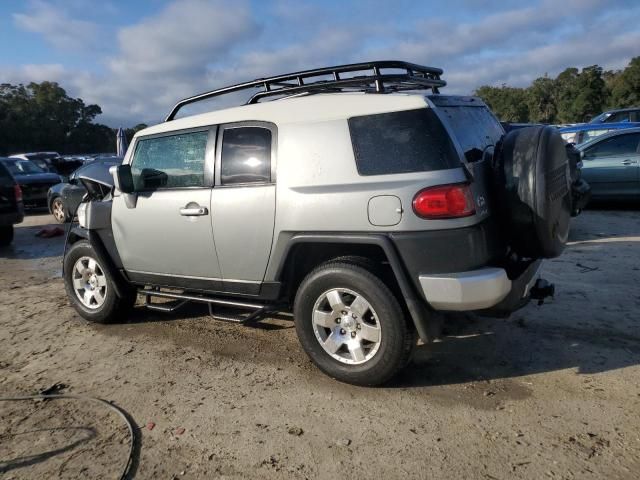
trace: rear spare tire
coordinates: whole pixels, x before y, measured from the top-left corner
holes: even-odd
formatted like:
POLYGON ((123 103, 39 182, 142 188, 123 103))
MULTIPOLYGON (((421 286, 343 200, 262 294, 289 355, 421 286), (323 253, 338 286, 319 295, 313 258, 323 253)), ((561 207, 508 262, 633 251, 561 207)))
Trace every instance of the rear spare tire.
POLYGON ((522 257, 535 258, 551 258, 559 256, 564 249, 568 236, 572 206, 570 185, 571 179, 568 159, 564 142, 556 128, 545 126, 536 126, 510 131, 502 140, 495 157, 495 174, 498 184, 498 207, 502 214, 503 223, 508 235, 511 248, 522 257))

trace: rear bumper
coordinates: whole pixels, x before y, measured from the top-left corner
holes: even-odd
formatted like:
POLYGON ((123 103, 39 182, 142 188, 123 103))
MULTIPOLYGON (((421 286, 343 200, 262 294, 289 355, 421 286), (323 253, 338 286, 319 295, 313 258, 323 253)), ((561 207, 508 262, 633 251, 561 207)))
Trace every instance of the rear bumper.
POLYGON ((504 269, 490 267, 464 272, 444 274, 431 274, 419 276, 420 285, 427 301, 434 310, 461 311, 482 310, 496 308, 505 312, 515 310, 528 301, 529 291, 535 282, 535 278, 542 261, 536 261, 531 264, 515 279, 510 279, 504 269))

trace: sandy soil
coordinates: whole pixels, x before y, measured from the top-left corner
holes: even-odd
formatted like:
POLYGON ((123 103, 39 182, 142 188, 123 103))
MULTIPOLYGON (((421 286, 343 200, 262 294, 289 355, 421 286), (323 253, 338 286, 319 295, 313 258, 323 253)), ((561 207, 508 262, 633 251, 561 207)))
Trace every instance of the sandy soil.
MULTIPOLYGON (((571 246, 561 258, 546 262, 542 274, 558 288, 554 301, 541 307, 530 305, 506 321, 466 316, 448 319, 444 341, 418 348, 411 366, 390 386, 373 390, 336 383, 315 369, 299 347, 291 321, 273 318, 251 327, 212 321, 200 305, 170 316, 140 308, 121 324, 106 326, 87 324, 69 307, 59 275, 62 239, 36 239, 35 232, 52 218, 46 215, 30 216, 17 230, 14 246, 0 251, 0 395, 30 394, 59 382, 68 386, 63 392, 103 397, 124 408, 135 420, 141 439, 133 466, 136 478, 487 478, 540 478, 635 479, 640 473, 640 212, 626 210, 589 210, 575 220, 571 246)), ((118 417, 103 406, 72 400, 0 403, 0 478, 119 478, 128 450, 127 430, 118 417)))

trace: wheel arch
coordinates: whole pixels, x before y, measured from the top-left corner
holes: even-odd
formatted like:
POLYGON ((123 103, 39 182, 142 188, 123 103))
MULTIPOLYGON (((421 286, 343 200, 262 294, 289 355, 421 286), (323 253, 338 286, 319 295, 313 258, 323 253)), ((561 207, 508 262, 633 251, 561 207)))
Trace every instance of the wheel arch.
POLYGON ((373 260, 383 270, 383 280, 396 293, 401 304, 408 312, 418 333, 424 342, 432 340, 428 320, 433 314, 416 291, 390 238, 383 234, 347 234, 343 235, 306 233, 293 235, 288 242, 276 270, 274 280, 281 282, 285 285, 284 295, 291 299, 305 276, 318 265, 327 261, 348 257, 359 257, 373 260))

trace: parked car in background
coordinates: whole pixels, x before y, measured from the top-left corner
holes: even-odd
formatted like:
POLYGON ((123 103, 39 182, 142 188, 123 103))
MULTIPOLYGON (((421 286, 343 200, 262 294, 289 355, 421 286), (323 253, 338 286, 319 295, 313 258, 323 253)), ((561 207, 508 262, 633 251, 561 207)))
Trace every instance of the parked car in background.
POLYGON ((0 162, 12 175, 20 186, 22 193, 24 205, 27 207, 38 207, 47 205, 47 192, 50 187, 62 181, 61 175, 45 171, 31 161, 20 158, 10 158, 0 158, 0 162))
POLYGON ((22 198, 22 192, 20 187, 10 172, 4 164, 0 162, 0 246, 6 246, 12 242, 14 229, 13 225, 22 222, 24 215, 24 210, 22 198))
POLYGON ((581 145, 609 132, 626 129, 640 127, 640 123, 621 122, 619 123, 599 123, 593 124, 591 123, 574 125, 560 128, 559 130, 566 143, 572 143, 576 145, 581 145))
POLYGON ((31 153, 23 153, 10 155, 10 158, 17 158, 31 161, 37 165, 43 170, 47 172, 54 173, 64 176, 67 176, 82 165, 84 162, 80 159, 66 159, 62 157, 56 152, 35 152, 31 153))
POLYGON ((617 109, 604 112, 590 120, 590 124, 610 123, 633 122, 640 122, 640 107, 632 107, 634 108, 617 109))
POLYGON ((90 161, 70 174, 68 182, 62 182, 52 186, 47 193, 47 204, 51 213, 58 223, 63 223, 71 220, 86 191, 85 187, 77 181, 78 176, 84 174, 91 174, 91 177, 104 178, 106 183, 112 180, 108 170, 112 166, 122 164, 122 157, 112 156, 103 156, 90 161))
POLYGON ((582 177, 590 184, 592 198, 606 200, 640 200, 640 128, 618 130, 607 133, 578 147, 582 154, 583 160, 582 177))

